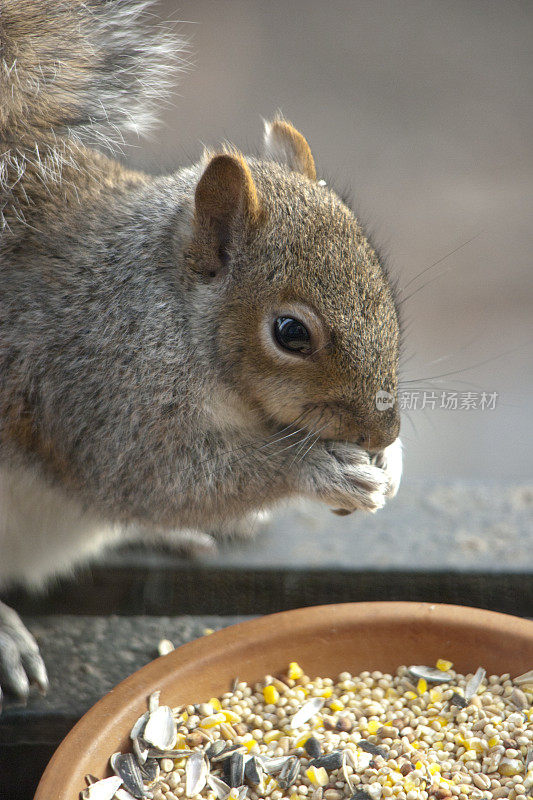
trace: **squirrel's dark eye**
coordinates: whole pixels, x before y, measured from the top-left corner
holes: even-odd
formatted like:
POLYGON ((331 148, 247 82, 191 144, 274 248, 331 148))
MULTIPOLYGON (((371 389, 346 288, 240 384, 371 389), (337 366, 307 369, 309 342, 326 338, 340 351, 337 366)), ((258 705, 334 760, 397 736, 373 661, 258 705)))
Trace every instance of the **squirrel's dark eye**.
POLYGON ((296 319, 288 317, 278 317, 274 322, 274 335, 277 342, 282 348, 290 351, 299 353, 303 355, 307 355, 311 353, 311 341, 309 332, 303 323, 296 319))

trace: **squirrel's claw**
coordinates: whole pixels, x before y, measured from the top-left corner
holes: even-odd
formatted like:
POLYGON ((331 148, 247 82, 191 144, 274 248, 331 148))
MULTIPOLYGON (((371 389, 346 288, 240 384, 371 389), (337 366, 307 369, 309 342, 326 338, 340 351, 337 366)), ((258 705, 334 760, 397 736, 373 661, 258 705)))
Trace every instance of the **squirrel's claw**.
POLYGON ((37 643, 31 633, 27 630, 19 616, 11 608, 0 602, 0 685, 18 697, 24 702, 28 699, 30 684, 36 684, 41 693, 46 693, 48 686, 48 679, 45 666, 38 647, 37 643))

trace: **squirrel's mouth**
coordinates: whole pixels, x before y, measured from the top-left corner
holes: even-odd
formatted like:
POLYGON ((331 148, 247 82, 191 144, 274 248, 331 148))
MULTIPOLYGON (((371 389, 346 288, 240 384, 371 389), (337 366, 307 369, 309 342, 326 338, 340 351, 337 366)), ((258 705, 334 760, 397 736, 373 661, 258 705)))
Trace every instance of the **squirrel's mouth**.
POLYGON ((285 436, 289 444, 291 438, 304 437, 310 443, 315 440, 332 440, 352 443, 371 453, 378 453, 394 442, 399 435, 400 421, 398 412, 393 408, 370 415, 359 413, 345 404, 335 403, 322 403, 305 406, 297 417, 290 423, 278 428, 281 436, 285 436))

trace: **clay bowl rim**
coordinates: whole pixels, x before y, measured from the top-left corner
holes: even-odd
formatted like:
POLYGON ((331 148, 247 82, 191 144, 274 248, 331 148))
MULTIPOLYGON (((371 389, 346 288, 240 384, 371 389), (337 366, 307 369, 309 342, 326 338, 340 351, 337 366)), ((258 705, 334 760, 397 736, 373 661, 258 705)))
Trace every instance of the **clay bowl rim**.
POLYGON ((448 604, 386 601, 347 603, 305 607, 258 617, 225 628, 182 645, 168 655, 155 659, 121 682, 89 709, 60 743, 41 778, 33 800, 76 800, 85 783, 77 765, 80 752, 89 755, 107 747, 106 742, 117 738, 117 731, 129 732, 133 709, 138 716, 146 709, 146 697, 159 688, 164 702, 166 693, 176 696, 175 687, 178 672, 207 669, 223 654, 227 655, 256 647, 267 649, 268 642, 292 642, 299 631, 328 629, 373 624, 377 630, 389 624, 394 627, 413 626, 421 633, 427 625, 461 630, 467 642, 482 632, 489 638, 503 634, 506 639, 519 641, 530 648, 533 661, 533 621, 488 610, 448 604))

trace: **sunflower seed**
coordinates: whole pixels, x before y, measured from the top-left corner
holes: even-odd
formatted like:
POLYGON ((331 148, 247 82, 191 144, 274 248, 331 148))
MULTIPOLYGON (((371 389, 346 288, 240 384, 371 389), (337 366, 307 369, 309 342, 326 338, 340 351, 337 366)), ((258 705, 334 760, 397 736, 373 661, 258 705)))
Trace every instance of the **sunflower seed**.
POLYGON ((157 710, 159 706, 159 702, 161 691, 157 690, 150 695, 148 699, 148 709, 150 714, 157 710))
POLYGON ((172 709, 168 706, 160 706, 151 712, 143 732, 143 739, 148 743, 161 750, 169 750, 173 748, 177 738, 177 725, 172 713, 172 709))
POLYGON ((304 704, 295 714, 291 719, 290 726, 293 729, 299 728, 314 716, 321 709, 325 702, 324 698, 315 697, 304 704))
POLYGON ((230 757, 224 760, 223 774, 225 782, 232 788, 240 787, 244 782, 244 770, 245 766, 243 753, 239 752, 233 752, 230 757))
POLYGON ((513 679, 513 683, 518 685, 527 684, 533 684, 533 670, 529 670, 529 671, 520 675, 513 679))
POLYGON ((242 786, 238 789, 238 792, 237 796, 238 800, 245 800, 246 797, 248 792, 248 787, 246 786, 242 786))
POLYGON ((464 694, 465 699, 468 703, 472 697, 476 694, 484 678, 485 678, 486 672, 482 667, 479 667, 475 674, 468 680, 465 687, 464 694))
POLYGON ((387 750, 372 743, 362 738, 357 744, 357 746, 366 752, 376 756, 378 755, 385 758, 387 755, 387 750))
POLYGON ((260 761, 262 765, 265 772, 269 775, 277 775, 281 770, 285 764, 287 760, 287 756, 275 756, 277 757, 268 758, 260 757, 260 761))
POLYGON ((294 756, 287 758, 287 761, 280 772, 277 780, 281 789, 286 790, 296 781, 300 771, 300 762, 298 758, 294 756))
POLYGON ((342 768, 343 776, 351 792, 353 792, 354 786, 351 780, 350 773, 349 775, 348 768, 347 749, 344 749, 342 756, 342 768))
POLYGON ((318 758, 322 754, 322 750, 319 741, 315 737, 311 736, 306 740, 304 744, 304 748, 309 755, 313 758, 318 758))
POLYGON ((240 753, 244 754, 247 753, 247 748, 242 745, 228 745, 225 741, 226 747, 216 756, 212 757, 211 761, 214 763, 218 763, 225 760, 235 753, 240 753))
POLYGON ((108 778, 91 783, 88 787, 81 792, 81 798, 84 800, 112 800, 117 791, 122 784, 122 780, 117 776, 108 778))
POLYGON ((205 754, 209 759, 213 759, 222 754, 222 753, 226 748, 226 742, 222 740, 215 740, 209 744, 205 751, 205 754))
POLYGON ((314 766, 318 768, 324 767, 328 771, 330 771, 341 768, 343 761, 343 751, 339 750, 323 755, 310 761, 310 766, 314 766))
POLYGON ((149 756, 150 750, 142 738, 133 738, 132 744, 133 750, 135 754, 140 765, 144 764, 149 756))
POLYGON ((172 749, 166 750, 162 750, 156 747, 148 748, 147 756, 151 758, 161 759, 164 758, 168 758, 177 759, 189 757, 194 751, 188 750, 172 749))
POLYGON ((150 715, 150 711, 146 711, 145 713, 138 718, 132 729, 129 737, 133 740, 142 736, 145 727, 150 715))
MULTIPOLYGON (((119 788, 114 795, 113 800, 135 800, 134 796, 124 788, 119 788)), ((151 793, 148 797, 152 797, 151 793)))
POLYGON ((371 796, 366 790, 362 789, 356 789, 356 790, 350 799, 351 800, 371 800, 371 796))
POLYGON ((231 788, 226 783, 216 776, 210 774, 207 778, 207 782, 210 787, 213 791, 217 799, 218 800, 225 800, 228 796, 230 792, 231 788))
POLYGON ((416 679, 423 679, 430 683, 442 683, 451 681, 453 677, 452 673, 435 668, 422 665, 415 665, 408 668, 409 673, 416 679))
POLYGON ((144 763, 140 765, 140 769, 144 779, 151 782, 155 781, 159 777, 160 771, 160 765, 156 758, 151 757, 147 759, 144 763))
POLYGON ((111 756, 110 761, 111 768, 120 779, 127 791, 131 793, 136 798, 145 798, 147 793, 144 787, 143 779, 140 768, 134 755, 130 753, 126 754, 116 753, 111 756))
POLYGON ((193 751, 187 761, 185 770, 186 784, 186 793, 187 797, 192 797, 200 793, 206 784, 208 773, 208 764, 203 754, 197 751, 193 751))
POLYGON ((510 696, 509 695, 509 700, 518 710, 523 711, 529 708, 529 703, 525 694, 521 689, 514 688, 510 696))
POLYGON ((263 781, 264 777, 264 773, 262 765, 260 761, 257 757, 252 757, 245 763, 245 779, 251 784, 257 787, 260 794, 262 794, 264 786, 263 781))
POLYGON ((457 706, 461 708, 464 708, 468 706, 468 701, 462 696, 455 692, 451 696, 449 703, 453 706, 457 706))

